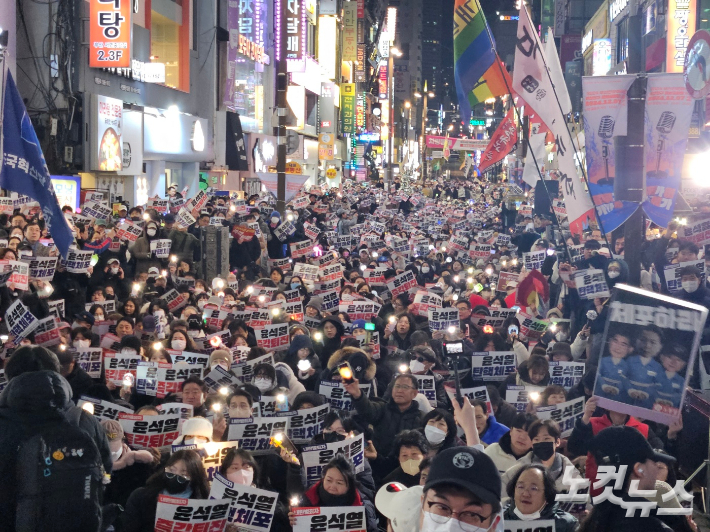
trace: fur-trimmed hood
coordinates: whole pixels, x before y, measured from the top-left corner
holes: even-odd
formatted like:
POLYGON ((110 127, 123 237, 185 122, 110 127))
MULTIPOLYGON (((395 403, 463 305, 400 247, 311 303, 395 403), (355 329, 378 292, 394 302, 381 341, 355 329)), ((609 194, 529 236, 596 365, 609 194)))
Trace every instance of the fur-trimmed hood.
POLYGON ((353 347, 344 347, 332 354, 327 363, 327 369, 333 371, 337 365, 346 361, 350 363, 352 367, 355 376, 358 380, 370 382, 374 380, 377 368, 373 360, 361 349, 353 347))

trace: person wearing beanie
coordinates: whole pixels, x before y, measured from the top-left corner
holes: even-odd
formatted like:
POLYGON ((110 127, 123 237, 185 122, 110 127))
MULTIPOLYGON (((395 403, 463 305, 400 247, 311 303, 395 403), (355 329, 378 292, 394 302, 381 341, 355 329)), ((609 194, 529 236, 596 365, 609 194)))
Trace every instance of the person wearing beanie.
POLYGON ((157 449, 147 450, 133 450, 125 443, 123 429, 117 420, 105 419, 101 423, 109 443, 113 464, 113 468, 110 482, 106 487, 104 495, 104 504, 118 504, 124 507, 131 493, 136 489, 143 486, 153 472, 159 460, 160 454, 157 449))
POLYGON ((180 431, 180 435, 171 444, 175 446, 182 445, 197 445, 207 443, 213 441, 213 427, 209 420, 203 417, 198 416, 187 419, 183 424, 180 431))
POLYGON ((285 361, 305 388, 310 391, 317 391, 318 381, 322 368, 319 357, 316 356, 310 336, 299 334, 294 336, 289 347, 285 361))
POLYGON ((210 354, 208 367, 210 371, 215 370, 217 366, 221 366, 224 370, 229 371, 231 367, 232 361, 232 356, 230 352, 226 349, 217 349, 210 354))
POLYGON ((313 318, 320 318, 322 314, 322 305, 323 301, 321 297, 317 296, 312 296, 306 306, 305 311, 306 316, 313 318))

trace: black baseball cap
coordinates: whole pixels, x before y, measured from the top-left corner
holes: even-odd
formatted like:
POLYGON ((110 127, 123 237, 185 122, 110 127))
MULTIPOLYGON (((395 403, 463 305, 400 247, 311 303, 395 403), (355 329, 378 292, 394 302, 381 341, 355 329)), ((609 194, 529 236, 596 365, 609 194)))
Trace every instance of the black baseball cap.
POLYGON ((454 447, 440 452, 432 460, 427 481, 424 487, 424 492, 443 484, 449 484, 467 490, 484 502, 495 506, 500 505, 500 501, 502 489, 502 482, 498 469, 490 457, 477 449, 470 447, 454 447))
POLYGON ((658 462, 670 463, 675 462, 675 458, 664 453, 656 452, 645 437, 635 428, 627 426, 613 426, 600 431, 591 442, 589 449, 599 465, 624 465, 631 466, 636 463, 641 463, 651 460, 658 462))
POLYGON ((87 311, 83 311, 75 315, 75 319, 86 322, 93 326, 95 319, 93 315, 89 312, 87 311))

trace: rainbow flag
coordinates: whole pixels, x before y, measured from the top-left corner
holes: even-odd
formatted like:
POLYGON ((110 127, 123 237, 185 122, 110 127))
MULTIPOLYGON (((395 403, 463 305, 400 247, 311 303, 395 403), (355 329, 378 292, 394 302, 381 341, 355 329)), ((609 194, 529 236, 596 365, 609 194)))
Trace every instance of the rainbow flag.
POLYGON ((454 46, 455 80, 460 109, 461 119, 464 123, 468 123, 472 106, 494 96, 498 96, 507 93, 503 76, 496 62, 498 60, 485 17, 477 0, 456 0, 454 14, 454 46))

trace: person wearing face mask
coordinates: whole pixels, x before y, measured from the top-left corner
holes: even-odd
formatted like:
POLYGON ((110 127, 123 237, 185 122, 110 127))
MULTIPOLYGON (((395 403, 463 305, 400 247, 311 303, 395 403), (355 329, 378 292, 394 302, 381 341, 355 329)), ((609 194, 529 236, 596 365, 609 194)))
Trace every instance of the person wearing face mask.
POLYGON ((400 465, 384 478, 383 483, 394 482, 398 482, 408 487, 419 485, 420 477, 419 465, 429 451, 429 446, 427 438, 418 430, 404 430, 397 435, 394 442, 391 455, 400 465))
POLYGON ((504 512, 504 521, 522 521, 555 520, 555 532, 576 532, 579 523, 576 518, 560 509, 555 501, 556 493, 554 482, 543 466, 536 464, 530 464, 520 468, 516 474, 507 485, 507 494, 510 498, 510 502, 504 512))
POLYGON ((420 286, 424 286, 426 283, 430 283, 434 281, 435 270, 433 266, 427 261, 423 261, 419 270, 420 273, 417 277, 417 281, 420 286))
MULTIPOLYGON (((424 435, 428 443, 429 447, 428 457, 433 457, 444 450, 453 447, 466 445, 457 435, 457 426, 453 415, 448 411, 441 408, 437 408, 429 412, 423 417, 424 435)), ((420 471, 423 469, 420 464, 420 471)))
MULTIPOLYGON (((502 476, 503 486, 507 486, 510 481, 524 465, 533 464, 541 464, 549 474, 555 485, 555 490, 559 493, 567 492, 569 487, 563 480, 565 470, 569 468, 572 473, 572 477, 579 478, 580 474, 569 459, 557 450, 561 442, 561 434, 558 424, 553 420, 538 420, 528 428, 528 435, 532 443, 532 450, 527 454, 519 459, 516 464, 507 470, 502 476)), ((501 495, 505 498, 507 494, 503 491, 501 495)))
POLYGON ((212 423, 204 417, 196 416, 188 419, 183 423, 180 430, 180 434, 172 443, 173 446, 188 445, 198 445, 208 443, 213 441, 213 428, 212 423))
POLYGON ((177 351, 187 351, 192 353, 197 352, 197 347, 192 339, 184 330, 174 329, 171 324, 171 332, 167 340, 167 345, 169 349, 177 351))
MULTIPOLYGON (((299 499, 297 504, 292 506, 326 507, 339 506, 346 506, 365 507, 366 523, 366 532, 378 532, 378 521, 373 503, 368 499, 362 496, 352 466, 348 460, 339 454, 332 459, 322 469, 322 478, 315 484, 307 488, 303 485, 298 466, 289 467, 288 484, 288 492, 293 493, 295 498, 299 499)), ((290 512, 289 517, 292 527, 295 523, 295 519, 290 512)))
POLYGON ((156 450, 132 450, 124 441, 124 432, 119 422, 114 420, 106 419, 101 424, 106 434, 111 452, 113 467, 111 475, 111 481, 106 487, 104 494, 104 504, 118 504, 124 507, 131 493, 136 489, 144 485, 149 477, 153 474, 160 455, 156 450))
POLYGON ((268 224, 269 233, 272 238, 267 243, 267 251, 270 259, 281 259, 287 257, 287 247, 286 243, 290 240, 290 237, 283 241, 277 237, 274 231, 282 223, 281 216, 278 211, 274 211, 269 215, 268 224))
POLYGON ((136 240, 132 247, 129 248, 130 254, 135 260, 135 275, 137 276, 142 273, 146 273, 152 267, 160 269, 162 265, 161 261, 156 257, 150 245, 151 241, 155 240, 160 238, 159 227, 157 222, 151 220, 145 223, 143 235, 136 240))
POLYGON ((434 376, 434 381, 436 397, 436 406, 440 408, 448 408, 450 402, 447 394, 444 388, 444 377, 433 372, 433 368, 437 365, 437 357, 434 351, 427 345, 416 345, 407 351, 410 357, 409 364, 409 368, 412 374, 419 375, 434 376))
POLYGON ((124 513, 120 516, 121 532, 153 532, 155 525, 158 495, 167 495, 173 497, 196 499, 209 499, 209 485, 202 461, 198 453, 192 450, 179 450, 171 455, 166 464, 164 470, 157 472, 148 479, 145 486, 137 489, 130 495, 126 504, 124 513))
POLYGON ((694 266, 686 266, 680 269, 681 289, 673 292, 672 296, 685 301, 702 305, 710 308, 710 291, 705 284, 701 282, 701 272, 694 266))

